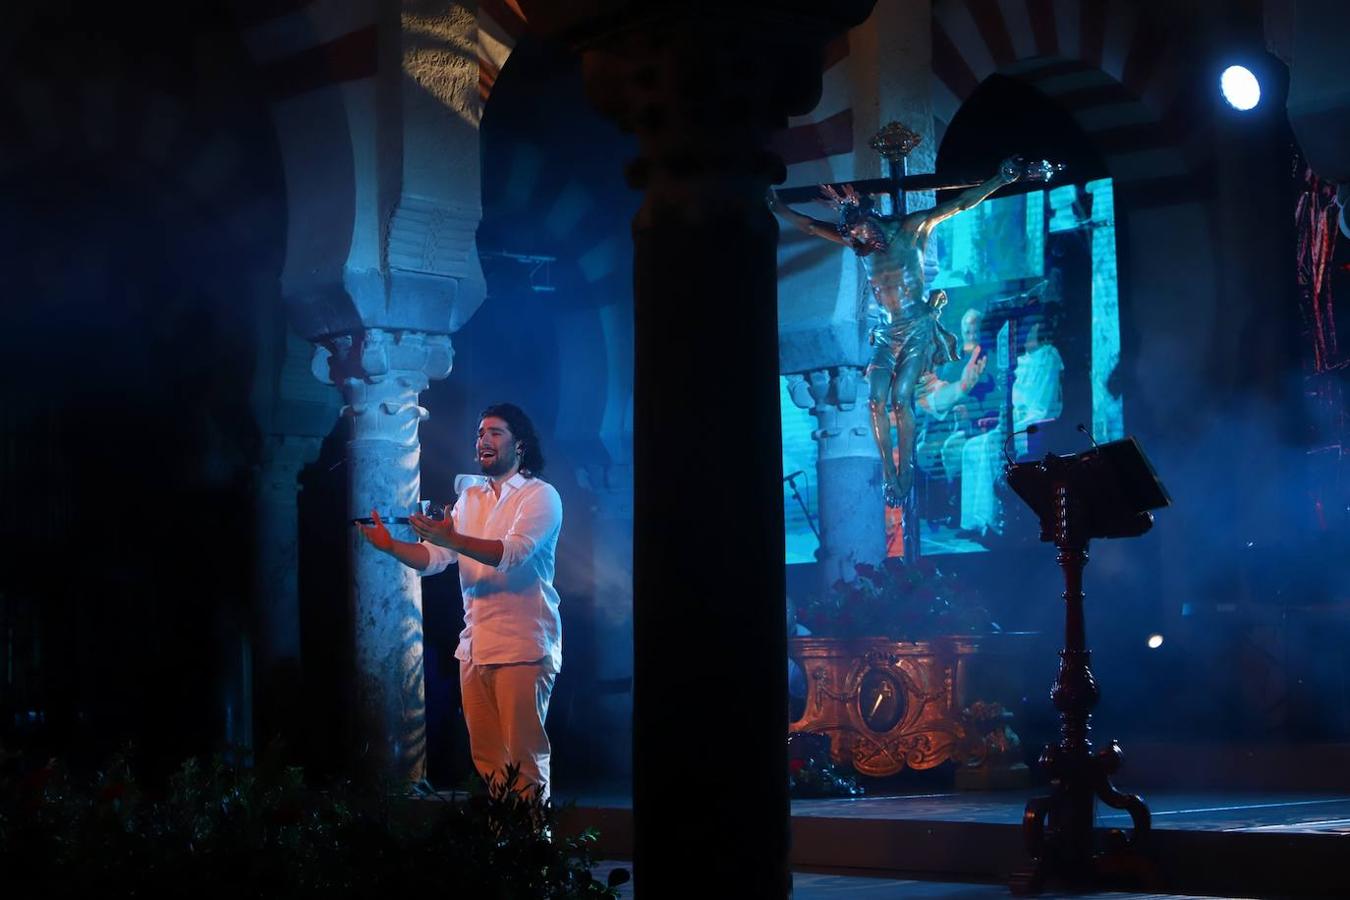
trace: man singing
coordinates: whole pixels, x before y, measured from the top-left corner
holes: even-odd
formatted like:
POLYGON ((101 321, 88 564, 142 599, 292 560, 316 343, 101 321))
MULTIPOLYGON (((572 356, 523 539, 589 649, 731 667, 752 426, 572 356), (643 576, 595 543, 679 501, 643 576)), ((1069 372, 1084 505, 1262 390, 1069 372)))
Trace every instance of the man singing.
POLYGON ((483 477, 462 491, 443 521, 416 514, 409 519, 421 542, 396 541, 373 510, 373 525, 360 528, 373 546, 428 576, 458 562, 466 623, 455 654, 460 663, 462 701, 475 767, 486 779, 502 779, 507 763, 519 764, 523 788, 537 788, 543 798, 549 795, 550 744, 544 726, 550 695, 561 664, 561 626, 558 594, 553 585, 556 547, 562 521, 561 499, 554 487, 538 478, 545 461, 533 426, 521 408, 506 403, 489 406, 480 416, 475 449, 483 477))

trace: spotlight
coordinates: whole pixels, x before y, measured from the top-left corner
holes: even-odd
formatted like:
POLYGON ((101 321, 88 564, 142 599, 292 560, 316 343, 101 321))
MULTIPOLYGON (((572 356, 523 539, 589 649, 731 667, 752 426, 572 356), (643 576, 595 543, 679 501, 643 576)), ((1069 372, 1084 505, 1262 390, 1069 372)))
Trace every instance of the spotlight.
POLYGON ((1154 633, 1149 636, 1147 640, 1147 646, 1151 649, 1157 649, 1161 647, 1164 641, 1163 636, 1159 633, 1154 633))
POLYGON ((1231 65, 1223 71, 1220 78, 1220 88, 1225 101, 1234 108, 1241 111, 1249 111, 1258 105, 1261 95, 1260 83, 1251 70, 1241 65, 1231 65))

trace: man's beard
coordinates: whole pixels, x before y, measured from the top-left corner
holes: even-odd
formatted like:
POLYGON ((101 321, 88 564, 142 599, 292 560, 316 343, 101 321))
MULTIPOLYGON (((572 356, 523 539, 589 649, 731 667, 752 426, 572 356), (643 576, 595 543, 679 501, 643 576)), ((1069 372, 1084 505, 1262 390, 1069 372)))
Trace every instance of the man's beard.
POLYGON ((480 468, 482 473, 489 477, 497 477, 506 474, 512 466, 515 461, 499 454, 494 456, 489 460, 485 460, 480 456, 480 468))

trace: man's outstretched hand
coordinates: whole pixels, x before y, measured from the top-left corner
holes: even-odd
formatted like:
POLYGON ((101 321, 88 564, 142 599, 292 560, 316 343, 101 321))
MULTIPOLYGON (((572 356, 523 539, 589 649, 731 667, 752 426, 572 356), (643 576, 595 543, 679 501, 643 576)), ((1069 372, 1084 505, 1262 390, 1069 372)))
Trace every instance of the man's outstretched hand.
POLYGON ((459 550, 458 544, 460 536, 455 528, 450 506, 446 505, 443 509, 444 518, 439 520, 417 513, 410 516, 409 521, 414 530, 423 541, 454 550, 459 550))
POLYGON ((394 544, 394 539, 382 521, 377 511, 372 508, 371 513, 373 524, 368 526, 358 523, 358 527, 363 535, 375 548, 384 552, 392 551, 394 544))

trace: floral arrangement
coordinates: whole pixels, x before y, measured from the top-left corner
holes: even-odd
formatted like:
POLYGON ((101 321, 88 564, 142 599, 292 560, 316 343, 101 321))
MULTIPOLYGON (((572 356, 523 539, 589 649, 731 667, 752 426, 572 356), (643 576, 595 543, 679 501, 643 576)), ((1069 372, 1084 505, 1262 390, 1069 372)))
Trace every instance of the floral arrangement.
POLYGON ((829 593, 811 598, 798 611, 798 620, 817 637, 885 637, 898 641, 916 641, 949 634, 985 634, 1001 631, 976 593, 950 572, 922 559, 911 565, 895 558, 888 558, 879 565, 857 564, 855 580, 836 582, 829 593))
POLYGON ((847 774, 829 760, 829 737, 805 732, 793 732, 788 739, 789 759, 788 780, 790 797, 797 798, 852 797, 861 796, 865 792, 853 776, 847 774))
POLYGON ((1021 740, 1010 725, 1014 715, 997 702, 976 701, 962 711, 962 719, 971 742, 967 749, 966 765, 975 766, 989 764, 1006 764, 1021 762, 1021 740))

